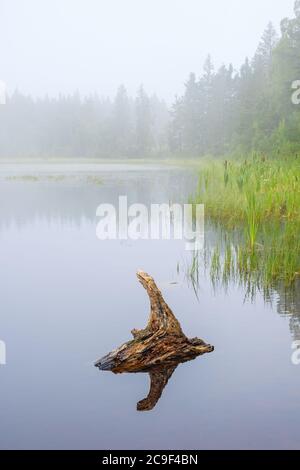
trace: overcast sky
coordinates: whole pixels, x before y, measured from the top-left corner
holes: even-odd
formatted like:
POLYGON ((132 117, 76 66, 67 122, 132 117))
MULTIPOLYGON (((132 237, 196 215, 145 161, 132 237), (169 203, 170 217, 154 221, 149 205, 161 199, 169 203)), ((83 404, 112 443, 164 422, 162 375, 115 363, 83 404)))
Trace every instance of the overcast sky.
POLYGON ((156 93, 170 102, 176 94, 182 93, 184 82, 191 71, 200 74, 204 59, 210 52, 216 65, 233 62, 234 66, 239 66, 247 55, 252 57, 261 35, 270 19, 279 30, 280 19, 292 15, 294 0, 0 0, 0 79, 6 81, 9 93, 17 87, 20 91, 38 96, 46 94, 55 95, 59 92, 68 93, 78 89, 83 95, 96 91, 101 95, 113 96, 119 84, 124 82, 130 94, 134 94, 142 82, 149 93, 156 93))

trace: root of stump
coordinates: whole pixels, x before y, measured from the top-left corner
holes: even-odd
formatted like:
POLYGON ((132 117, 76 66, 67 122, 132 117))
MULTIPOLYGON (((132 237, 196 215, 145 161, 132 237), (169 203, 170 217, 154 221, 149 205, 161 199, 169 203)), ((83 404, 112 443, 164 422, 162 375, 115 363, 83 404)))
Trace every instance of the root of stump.
POLYGON ((151 309, 150 316, 147 327, 142 330, 132 330, 132 334, 134 339, 124 344, 117 349, 111 352, 96 362, 95 366, 102 370, 108 370, 116 373, 129 372, 138 372, 147 371, 153 367, 162 365, 167 366, 171 366, 175 363, 185 362, 203 354, 214 351, 214 347, 197 338, 189 339, 184 334, 178 321, 169 307, 164 300, 152 277, 141 271, 136 274, 140 282, 146 290, 149 296, 151 309))

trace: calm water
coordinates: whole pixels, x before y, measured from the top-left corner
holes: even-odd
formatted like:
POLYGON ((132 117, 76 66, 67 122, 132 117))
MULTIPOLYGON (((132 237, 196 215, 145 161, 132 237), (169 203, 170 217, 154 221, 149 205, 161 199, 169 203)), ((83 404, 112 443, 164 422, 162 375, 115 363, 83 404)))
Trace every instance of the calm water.
MULTIPOLYGON (((299 337, 300 298, 292 300, 280 293, 275 293, 268 304, 258 295, 254 303, 246 301, 243 289, 233 285, 214 291, 208 276, 200 274, 198 298, 185 274, 191 258, 180 241, 99 241, 96 237, 96 207, 103 202, 116 203, 118 195, 128 195, 129 202, 183 202, 195 183, 195 176, 189 171, 155 165, 123 165, 77 168, 0 166, 0 290, 1 298, 0 337, 7 345, 7 366, 0 366, 0 449, 116 449, 163 449, 300 448, 299 424, 300 418, 300 367, 292 364, 292 342, 299 337), (149 374, 114 374, 97 370, 93 365, 94 361, 129 339, 131 329, 145 327, 149 309, 147 295, 136 280, 135 272, 141 268, 153 276, 188 336, 199 336, 216 347, 214 352, 177 367, 155 408, 150 412, 136 412, 136 403, 148 394, 149 374), (40 175, 37 180, 21 176, 28 175, 40 175), (60 179, 60 173, 68 171, 68 176, 60 179)), ((210 229, 205 235, 213 242, 215 233, 210 229)))

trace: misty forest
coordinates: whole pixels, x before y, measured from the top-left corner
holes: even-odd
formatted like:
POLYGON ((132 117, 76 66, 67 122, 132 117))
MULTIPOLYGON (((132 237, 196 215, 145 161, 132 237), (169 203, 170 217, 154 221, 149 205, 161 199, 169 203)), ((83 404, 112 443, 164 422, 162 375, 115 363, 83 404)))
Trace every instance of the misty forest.
POLYGON ((0 157, 37 157, 142 158, 172 155, 190 157, 199 157, 205 155, 218 155, 248 153, 252 151, 267 152, 273 155, 291 153, 297 153, 300 149, 300 109, 291 102, 292 83, 300 77, 300 1, 295 4, 295 18, 282 20, 280 34, 270 22, 263 34, 254 57, 247 59, 238 72, 233 65, 223 65, 219 70, 215 70, 212 58, 208 56, 202 71, 190 74, 185 84, 185 92, 169 107, 163 99, 148 95, 142 84, 135 97, 128 96, 125 86, 120 86, 113 101, 108 98, 95 95, 81 97, 79 93, 53 98, 34 99, 16 90, 8 99, 9 106, 0 112, 0 157))

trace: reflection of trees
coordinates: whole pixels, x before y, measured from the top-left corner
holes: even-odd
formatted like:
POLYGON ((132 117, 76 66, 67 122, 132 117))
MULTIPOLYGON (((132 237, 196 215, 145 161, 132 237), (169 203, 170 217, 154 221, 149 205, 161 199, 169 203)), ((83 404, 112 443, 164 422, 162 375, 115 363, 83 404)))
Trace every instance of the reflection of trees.
POLYGON ((0 179, 0 230, 5 230, 11 223, 20 228, 37 220, 51 222, 55 221, 59 223, 81 225, 84 220, 94 222, 96 209, 100 203, 110 203, 118 207, 118 196, 123 195, 128 195, 128 204, 143 203, 147 205, 151 203, 163 203, 172 201, 185 203, 190 193, 191 189, 194 185, 197 175, 187 171, 178 170, 174 168, 144 168, 141 164, 141 169, 119 171, 115 170, 87 174, 58 176, 44 174, 38 177, 22 176, 0 179))
POLYGON ((292 335, 295 340, 300 340, 300 278, 295 282, 294 286, 288 289, 283 286, 277 287, 276 290, 278 296, 277 305, 277 310, 280 315, 285 315, 289 316, 290 320, 290 327, 292 335))

